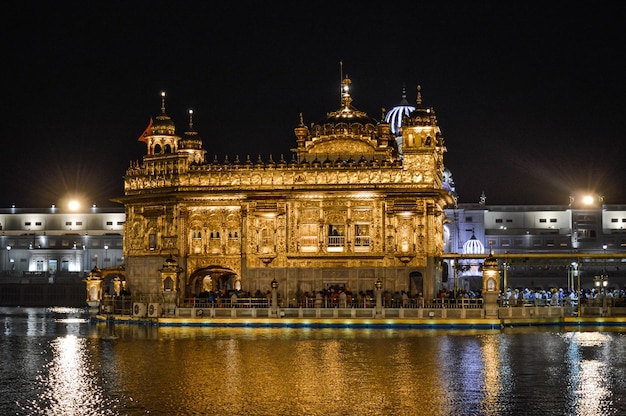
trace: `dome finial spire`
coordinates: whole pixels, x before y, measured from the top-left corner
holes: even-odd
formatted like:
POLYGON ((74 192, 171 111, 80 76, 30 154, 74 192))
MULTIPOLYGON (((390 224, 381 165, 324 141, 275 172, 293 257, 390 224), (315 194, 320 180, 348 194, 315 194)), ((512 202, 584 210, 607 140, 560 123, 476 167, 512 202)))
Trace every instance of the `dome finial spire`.
POLYGON ((165 114, 165 98, 166 94, 165 91, 162 91, 161 94, 161 110, 162 114, 165 114))
POLYGON ((189 129, 192 130, 193 130, 193 110, 191 109, 189 109, 189 129))
POLYGON ((350 94, 350 87, 351 81, 348 76, 347 73, 346 75, 342 82, 341 89, 342 93, 341 95, 342 107, 345 108, 349 108, 352 100, 350 94))
POLYGON ((340 84, 343 80, 343 62, 344 61, 340 60, 340 84))

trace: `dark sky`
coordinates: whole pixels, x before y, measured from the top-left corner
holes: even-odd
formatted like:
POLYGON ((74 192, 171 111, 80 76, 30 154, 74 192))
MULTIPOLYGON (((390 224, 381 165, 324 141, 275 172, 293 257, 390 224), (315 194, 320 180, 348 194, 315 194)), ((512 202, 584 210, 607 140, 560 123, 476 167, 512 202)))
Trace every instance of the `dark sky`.
POLYGON ((289 157, 301 111, 306 125, 339 108, 340 60, 352 83, 353 106, 379 120, 382 106, 388 109, 399 103, 403 84, 411 103, 415 102, 417 84, 422 86, 423 105, 435 108, 448 150, 444 164, 453 172, 460 202, 477 202, 483 190, 489 204, 567 204, 569 194, 588 189, 604 196, 607 203, 626 203, 626 26, 626 3, 618 1, 589 2, 577 7, 567 1, 513 2, 274 2, 154 1, 4 1, 0 7, 3 73, 3 115, 0 207, 47 207, 74 192, 101 206, 112 205, 109 199, 123 194, 123 175, 131 160, 141 160, 145 146, 137 140, 151 118, 160 112, 160 91, 167 91, 166 109, 181 135, 188 123, 187 109, 194 109, 194 127, 202 136, 209 159, 239 156, 289 157))

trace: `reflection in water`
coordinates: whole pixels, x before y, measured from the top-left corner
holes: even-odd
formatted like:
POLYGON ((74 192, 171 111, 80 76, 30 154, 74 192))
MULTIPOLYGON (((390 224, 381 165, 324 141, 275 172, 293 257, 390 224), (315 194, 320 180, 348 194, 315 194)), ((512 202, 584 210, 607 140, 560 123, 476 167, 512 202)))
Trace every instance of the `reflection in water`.
POLYGON ((600 414, 606 414, 614 405, 610 388, 612 375, 610 368, 611 360, 609 345, 612 339, 608 334, 598 333, 568 333, 563 337, 569 341, 568 356, 568 361, 570 365, 569 384, 571 391, 571 400, 570 405, 576 410, 575 415, 593 416, 600 414))
POLYGON ((568 332, 554 329, 458 330, 255 328, 183 328, 117 324, 94 324, 66 314, 33 311, 7 315, 0 309, 5 336, 0 338, 0 374, 4 403, 0 402, 0 414, 55 415, 101 414, 122 415, 429 415, 626 415, 626 363, 623 359, 626 348, 626 337, 623 329, 612 332, 602 329, 568 332))
POLYGON ((111 414, 110 404, 103 401, 102 390, 97 384, 98 378, 91 369, 86 349, 87 343, 85 339, 80 339, 73 335, 66 336, 57 338, 50 343, 53 358, 36 378, 40 385, 41 394, 36 401, 26 404, 25 409, 32 410, 33 414, 62 415, 82 415, 96 411, 100 414, 111 414))
POLYGON ((505 389, 509 387, 504 379, 506 373, 503 369, 503 364, 501 361, 502 356, 499 349, 500 339, 495 337, 484 337, 481 349, 481 358, 483 362, 483 376, 482 381, 485 393, 480 407, 485 410, 484 414, 497 415, 505 413, 503 409, 498 406, 502 403, 501 398, 509 393, 505 389))

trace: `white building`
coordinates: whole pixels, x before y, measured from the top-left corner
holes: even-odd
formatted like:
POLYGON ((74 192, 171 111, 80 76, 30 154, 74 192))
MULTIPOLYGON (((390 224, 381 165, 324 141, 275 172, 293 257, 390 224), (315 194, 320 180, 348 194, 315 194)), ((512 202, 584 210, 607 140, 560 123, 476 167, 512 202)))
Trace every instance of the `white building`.
MULTIPOLYGON (((467 252, 468 243, 474 239, 482 243, 486 251, 492 250, 495 256, 500 259, 506 269, 511 286, 560 287, 572 284, 572 276, 580 271, 583 286, 591 287, 598 276, 606 275, 610 280, 610 286, 621 287, 626 283, 626 263, 615 254, 623 255, 626 251, 626 205, 605 205, 599 196, 583 200, 582 196, 572 196, 568 204, 535 206, 523 205, 487 205, 484 194, 478 204, 464 203, 445 210, 447 219, 445 226, 445 253, 455 253, 472 257, 473 253, 467 252), (579 263, 574 271, 571 263, 579 263)), ((449 285, 464 288, 473 286, 471 278, 479 273, 470 273, 462 266, 471 260, 446 259, 450 278, 449 285)))
POLYGON ((46 278, 51 282, 57 280, 81 280, 93 267, 104 268, 119 266, 124 263, 122 248, 125 217, 123 207, 115 208, 99 208, 94 206, 83 210, 71 210, 54 206, 44 209, 32 209, 12 207, 0 209, 0 261, 3 283, 28 278, 46 278))

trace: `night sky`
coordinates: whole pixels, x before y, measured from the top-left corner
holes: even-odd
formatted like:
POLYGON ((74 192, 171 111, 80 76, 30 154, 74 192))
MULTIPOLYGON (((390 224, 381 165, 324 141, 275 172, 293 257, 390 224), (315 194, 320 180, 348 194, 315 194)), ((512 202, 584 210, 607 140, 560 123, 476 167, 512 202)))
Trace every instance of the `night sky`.
POLYGON ((3 73, 3 115, 0 207, 47 207, 74 193, 100 206, 116 206, 109 199, 123 195, 123 176, 131 160, 141 160, 146 146, 137 140, 152 117, 160 113, 160 91, 167 91, 166 110, 181 135, 188 125, 188 109, 194 109, 194 127, 203 139, 209 160, 239 157, 290 158, 300 111, 307 126, 340 107, 340 60, 352 83, 353 106, 380 120, 382 107, 389 109, 400 102, 403 85, 410 103, 415 103, 417 84, 421 85, 423 105, 435 108, 447 148, 445 165, 452 171, 460 202, 477 202, 483 190, 489 204, 567 204, 569 195, 586 189, 602 195, 608 204, 626 204, 626 25, 626 3, 618 1, 578 2, 354 2, 76 1, 4 1, 0 7, 3 73))

